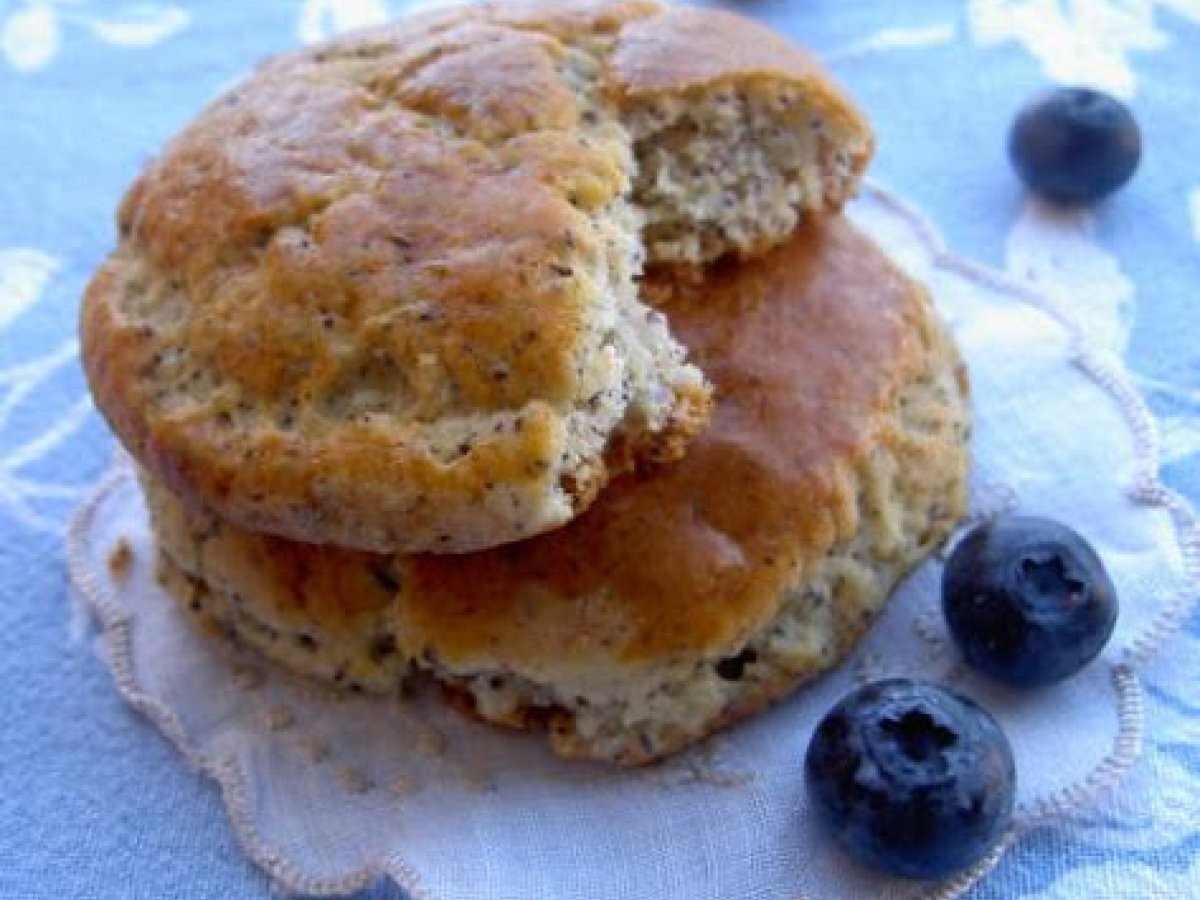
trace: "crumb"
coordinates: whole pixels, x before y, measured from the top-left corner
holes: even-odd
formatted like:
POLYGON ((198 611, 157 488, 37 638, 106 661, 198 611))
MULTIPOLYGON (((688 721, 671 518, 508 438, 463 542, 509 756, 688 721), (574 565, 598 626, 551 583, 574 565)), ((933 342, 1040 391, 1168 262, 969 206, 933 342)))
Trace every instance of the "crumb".
POLYGON ((347 766, 338 770, 338 779, 343 788, 350 793, 360 795, 368 792, 373 788, 373 784, 367 775, 360 769, 347 766))
POLYGON ((392 794, 398 797, 408 797, 413 795, 420 789, 417 783, 411 776, 405 775, 398 775, 392 782, 390 787, 392 794))
POLYGON ((714 770, 701 773, 697 773, 696 782, 715 787, 728 788, 743 787, 755 778, 752 773, 714 770))
POLYGON ((123 580, 127 577, 133 558, 133 551, 127 539, 121 537, 108 557, 108 565, 111 575, 118 580, 123 580))
POLYGON ((275 707, 268 711, 266 717, 266 723, 269 729, 275 732, 287 730, 295 723, 295 718, 293 713, 289 710, 283 707, 275 707))
POLYGON ((459 785, 470 793, 481 793, 490 792, 495 789, 492 780, 486 773, 474 768, 462 767, 457 773, 459 785))
POLYGON ((238 665, 233 672, 233 678, 236 684, 244 690, 251 691, 261 688, 265 682, 265 676, 261 670, 247 665, 238 665))
POLYGON ((881 662, 870 650, 864 649, 853 665, 854 676, 860 685, 864 685, 878 678, 881 666, 881 662))
POLYGON ((913 628, 918 637, 927 643, 933 651, 941 650, 944 646, 945 642, 940 631, 938 618, 929 610, 923 610, 916 615, 912 621, 913 628))
POLYGON ((431 729, 424 730, 417 736, 413 746, 416 752, 421 755, 426 757, 441 756, 446 750, 446 738, 439 732, 431 729))
POLYGON ((325 761, 329 758, 330 753, 329 746, 320 741, 312 739, 303 739, 299 744, 299 748, 307 760, 313 764, 319 764, 325 761))

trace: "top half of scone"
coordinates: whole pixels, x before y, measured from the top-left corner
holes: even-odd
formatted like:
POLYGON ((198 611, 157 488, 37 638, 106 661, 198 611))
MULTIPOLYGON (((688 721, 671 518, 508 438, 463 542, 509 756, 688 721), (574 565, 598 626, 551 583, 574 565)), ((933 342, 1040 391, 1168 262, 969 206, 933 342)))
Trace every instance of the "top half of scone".
POLYGON ((463 552, 505 543, 561 526, 588 505, 609 477, 642 461, 676 458, 710 413, 710 389, 660 315, 637 299, 644 264, 705 264, 726 254, 753 256, 784 240, 804 217, 838 209, 852 191, 873 147, 867 124, 809 57, 769 31, 730 14, 636 2, 486 3, 422 16, 272 60, 202 113, 134 184, 119 210, 120 243, 88 288, 82 315, 83 359, 98 404, 134 457, 181 496, 241 526, 299 540, 371 550, 463 552))

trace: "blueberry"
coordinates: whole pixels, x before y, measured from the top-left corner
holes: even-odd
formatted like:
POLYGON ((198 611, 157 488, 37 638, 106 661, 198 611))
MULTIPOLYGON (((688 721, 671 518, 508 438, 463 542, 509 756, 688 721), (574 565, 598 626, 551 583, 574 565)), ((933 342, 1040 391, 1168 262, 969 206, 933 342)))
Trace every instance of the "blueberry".
POLYGON ((943 610, 950 631, 969 665, 993 678, 1016 687, 1029 688, 1054 684, 1076 673, 1097 656, 1113 632, 1118 610, 1115 589, 1096 552, 1078 533, 1060 523, 1037 517, 1005 516, 973 529, 953 550, 945 568, 942 585, 943 610))
POLYGON ((1025 106, 1017 116, 1009 135, 1009 156, 1020 178, 1032 191, 1051 200, 1071 202, 1091 202, 1108 196, 1126 183, 1137 169, 1141 154, 1141 137, 1138 125, 1129 109, 1117 99, 1101 92, 1085 88, 1061 88, 1039 96, 1025 106))
POLYGON ((1011 747, 996 721, 984 709, 964 696, 932 684, 897 678, 875 682, 853 692, 839 702, 818 725, 808 749, 805 764, 806 784, 822 819, 842 847, 864 863, 897 875, 913 878, 942 878, 978 862, 1008 827, 1014 805, 1015 773, 1011 747))

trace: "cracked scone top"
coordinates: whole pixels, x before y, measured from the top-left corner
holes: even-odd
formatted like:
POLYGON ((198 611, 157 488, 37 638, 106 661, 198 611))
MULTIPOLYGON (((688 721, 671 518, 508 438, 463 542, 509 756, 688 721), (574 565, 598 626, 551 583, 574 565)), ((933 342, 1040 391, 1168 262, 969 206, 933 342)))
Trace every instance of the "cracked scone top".
POLYGON ((82 314, 83 359, 98 405, 134 457, 178 494, 240 526, 299 540, 377 551, 469 552, 560 527, 589 505, 608 479, 642 461, 675 459, 710 415, 710 389, 660 315, 638 301, 637 283, 643 263, 703 264, 727 253, 754 256, 787 237, 805 214, 836 210, 850 192, 872 149, 867 126, 808 57, 768 31, 728 14, 641 3, 547 2, 476 6, 417 17, 272 60, 201 114, 131 188, 119 211, 120 244, 89 285, 82 314))

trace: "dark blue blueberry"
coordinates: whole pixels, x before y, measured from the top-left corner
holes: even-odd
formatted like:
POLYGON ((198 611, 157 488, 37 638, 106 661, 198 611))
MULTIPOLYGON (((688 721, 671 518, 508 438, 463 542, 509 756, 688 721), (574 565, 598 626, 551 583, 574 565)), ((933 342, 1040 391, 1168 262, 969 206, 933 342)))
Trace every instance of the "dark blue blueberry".
POLYGON ((825 824, 843 849, 866 864, 900 876, 927 879, 940 878, 965 869, 982 858, 1010 824, 1014 802, 1015 773, 1011 747, 996 721, 981 707, 964 696, 932 684, 897 678, 876 682, 854 691, 837 704, 817 726, 805 759, 807 788, 825 824))
POLYGON ((1118 100, 1101 92, 1085 88, 1060 88, 1034 98, 1017 116, 1009 136, 1009 156, 1019 176, 1032 191, 1051 200, 1071 202, 1090 202, 1104 198, 1125 184, 1137 169, 1141 154, 1141 132, 1130 110, 1118 100))
POLYGON ((950 631, 969 665, 992 677, 1015 687, 1032 688, 1056 683, 1076 673, 1097 656, 1113 632, 1118 610, 1116 591, 1098 555, 1078 533, 1060 523, 1037 517, 1005 516, 973 529, 953 550, 945 568, 942 585, 943 610, 950 631))

